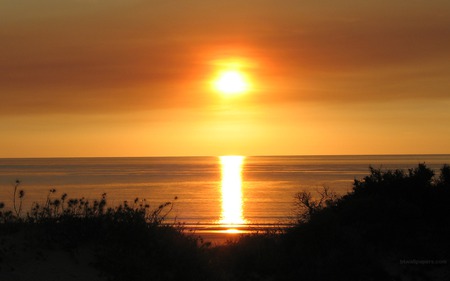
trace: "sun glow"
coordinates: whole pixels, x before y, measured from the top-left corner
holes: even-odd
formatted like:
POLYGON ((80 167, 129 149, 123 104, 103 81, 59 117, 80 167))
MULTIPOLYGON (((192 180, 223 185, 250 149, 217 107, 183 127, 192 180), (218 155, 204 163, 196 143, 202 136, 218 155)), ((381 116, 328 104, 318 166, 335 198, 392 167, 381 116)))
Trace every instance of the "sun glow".
POLYGON ((222 193, 222 213, 220 223, 225 226, 233 226, 243 224, 245 223, 243 216, 242 182, 242 169, 244 158, 244 156, 220 156, 221 167, 222 171, 222 179, 221 183, 222 193))
POLYGON ((247 92, 249 88, 249 84, 244 74, 237 70, 227 70, 222 72, 218 76, 218 78, 214 81, 214 85, 215 89, 222 93, 227 94, 235 94, 247 92))
POLYGON ((229 49, 225 48, 210 54, 207 56, 211 56, 207 63, 210 65, 211 75, 208 80, 211 88, 210 88, 226 97, 234 97, 254 91, 254 86, 258 84, 255 78, 255 76, 259 67, 259 62, 253 55, 251 50, 247 50, 244 48, 233 48, 229 49))

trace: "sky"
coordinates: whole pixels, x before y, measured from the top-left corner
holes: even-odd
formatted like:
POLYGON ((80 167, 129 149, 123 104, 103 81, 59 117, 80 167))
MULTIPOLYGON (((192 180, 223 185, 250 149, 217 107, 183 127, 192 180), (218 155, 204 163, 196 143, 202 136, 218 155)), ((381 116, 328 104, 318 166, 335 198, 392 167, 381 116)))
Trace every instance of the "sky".
POLYGON ((0 157, 192 156, 215 155, 323 155, 350 154, 431 154, 450 153, 450 18, 449 0, 286 1, 252 0, 248 1, 164 0, 0 0, 0 157), (213 87, 214 78, 231 65, 236 66, 245 76, 250 86, 247 92, 226 96, 213 87))

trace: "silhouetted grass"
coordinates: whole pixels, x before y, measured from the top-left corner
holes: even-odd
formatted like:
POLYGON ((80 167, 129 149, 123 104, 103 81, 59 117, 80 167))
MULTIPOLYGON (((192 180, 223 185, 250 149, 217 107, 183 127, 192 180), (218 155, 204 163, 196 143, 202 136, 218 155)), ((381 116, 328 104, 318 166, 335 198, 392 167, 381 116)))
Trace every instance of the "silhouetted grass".
MULTIPOLYGON (((87 248, 92 250, 96 257, 95 267, 101 270, 109 280, 191 280, 208 279, 206 271, 207 261, 203 253, 204 249, 198 245, 197 239, 183 234, 180 228, 175 225, 168 225, 163 223, 172 206, 171 202, 165 203, 152 210, 145 200, 136 199, 131 203, 125 201, 118 206, 107 208, 106 194, 102 195, 101 199, 90 201, 84 198, 76 199, 68 199, 66 194, 53 200, 56 190, 51 189, 44 204, 35 203, 27 215, 19 216, 19 212, 8 211, 0 213, 0 237, 21 235, 29 245, 43 249, 56 247, 70 252, 74 252, 81 248, 87 248)), ((0 249, 0 260, 8 257, 8 250, 4 251, 0 249)))
MULTIPOLYGON (((20 181, 16 185, 13 211, 4 211, 4 204, 0 204, 0 237, 24 236, 30 248, 59 247, 69 252, 84 248, 91 249, 96 257, 94 264, 109 280, 449 280, 450 226, 450 167, 444 164, 438 176, 424 164, 420 164, 415 168, 407 171, 371 169, 369 175, 354 182, 353 190, 340 198, 325 188, 316 195, 306 192, 300 192, 295 196, 298 214, 296 226, 279 232, 266 232, 244 236, 237 241, 214 247, 209 247, 198 239, 186 234, 177 226, 165 224, 164 220, 173 205, 169 202, 152 209, 145 201, 137 199, 108 209, 105 194, 99 200, 69 199, 65 194, 55 199, 56 191, 51 189, 44 204, 34 204, 28 213, 22 215, 21 202, 23 195, 18 188, 20 181)), ((7 243, 0 243, 0 264, 4 264, 12 250, 7 248, 7 243)))

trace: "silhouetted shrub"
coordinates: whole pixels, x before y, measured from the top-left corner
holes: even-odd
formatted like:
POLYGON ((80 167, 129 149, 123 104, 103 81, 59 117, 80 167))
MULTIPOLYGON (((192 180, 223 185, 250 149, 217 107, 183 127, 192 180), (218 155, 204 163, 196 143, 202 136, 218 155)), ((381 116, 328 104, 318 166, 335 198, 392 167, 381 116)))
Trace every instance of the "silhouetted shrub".
POLYGON ((441 172, 439 178, 437 182, 437 186, 441 188, 445 188, 450 189, 450 167, 449 165, 445 165, 441 168, 441 172))
POLYGON ((327 208, 335 206, 338 201, 338 197, 336 193, 330 191, 329 187, 325 187, 321 190, 317 191, 318 196, 315 198, 310 192, 304 191, 300 192, 295 195, 295 204, 297 208, 297 219, 298 223, 303 223, 307 222, 317 213, 327 208))
MULTIPOLYGON (((299 218, 299 224, 286 232, 285 240, 291 269, 296 268, 295 272, 309 280, 347 280, 350 275, 351 279, 364 280, 384 280, 390 278, 401 278, 403 271, 399 264, 399 260, 447 260, 450 249, 449 239, 450 235, 450 198, 447 186, 450 171, 446 164, 442 169, 438 179, 434 179, 434 172, 424 164, 420 164, 415 168, 407 171, 397 170, 383 170, 370 167, 370 174, 360 180, 355 180, 353 191, 342 197, 337 199, 329 206, 321 206, 317 202, 309 205, 312 209, 307 211, 309 218, 305 224, 304 215, 299 218), (391 268, 397 268, 399 272, 393 272, 391 268)), ((304 205, 308 205, 303 197, 296 197, 304 205)), ((431 268, 427 273, 424 267, 424 274, 431 276, 431 268)))

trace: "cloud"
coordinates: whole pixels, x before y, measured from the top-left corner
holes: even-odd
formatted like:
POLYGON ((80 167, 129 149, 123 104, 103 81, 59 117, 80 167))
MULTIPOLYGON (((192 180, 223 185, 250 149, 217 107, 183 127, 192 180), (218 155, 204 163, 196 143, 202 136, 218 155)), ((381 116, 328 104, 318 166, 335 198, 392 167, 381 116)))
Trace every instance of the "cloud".
POLYGON ((365 102, 412 99, 449 98, 448 93, 450 82, 446 79, 450 74, 450 22, 449 17, 423 17, 399 14, 395 17, 382 20, 379 15, 353 20, 330 19, 280 27, 276 30, 261 35, 258 42, 269 52, 268 56, 277 61, 280 67, 273 70, 280 77, 284 77, 283 82, 292 85, 285 95, 277 97, 282 101, 299 101, 310 100, 324 102, 365 102))
POLYGON ((107 5, 100 1, 68 1, 68 5, 57 1, 45 1, 31 9, 9 1, 2 13, 0 56, 0 114, 66 112, 128 111, 172 107, 195 107, 207 105, 211 101, 199 88, 208 76, 208 51, 226 50, 228 46, 243 47, 262 63, 256 71, 262 86, 251 101, 264 104, 309 100, 324 102, 381 101, 392 99, 448 98, 447 90, 450 83, 444 78, 450 76, 450 17, 447 3, 440 3, 424 6, 418 2, 402 11, 400 6, 391 7, 385 3, 343 8, 332 1, 325 6, 286 2, 277 5, 272 1, 218 4, 210 2, 196 1, 176 5, 172 2, 115 1, 107 5))

